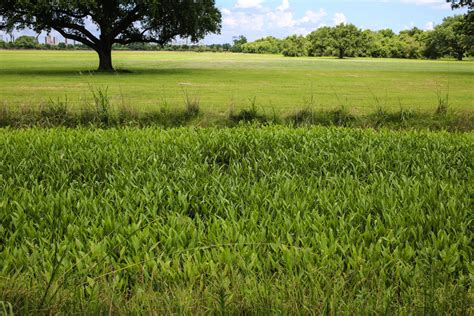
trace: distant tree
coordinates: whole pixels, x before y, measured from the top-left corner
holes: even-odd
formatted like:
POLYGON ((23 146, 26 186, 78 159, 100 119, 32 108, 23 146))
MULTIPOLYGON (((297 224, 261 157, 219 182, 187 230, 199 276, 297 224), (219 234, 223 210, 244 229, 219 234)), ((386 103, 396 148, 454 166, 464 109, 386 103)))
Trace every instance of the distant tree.
POLYGON ((465 54, 471 49, 474 44, 474 34, 469 30, 470 25, 465 23, 467 18, 472 18, 472 15, 462 16, 464 15, 459 15, 445 18, 441 24, 436 26, 434 30, 427 35, 425 55, 431 58, 437 58, 445 55, 449 55, 461 60, 462 60, 465 54))
POLYGON ((454 17, 446 18, 442 24, 436 27, 434 31, 426 31, 416 27, 401 31, 398 35, 390 29, 385 29, 377 31, 365 30, 363 31, 351 24, 347 25, 343 24, 333 27, 321 27, 309 34, 306 38, 294 35, 282 40, 269 36, 241 45, 243 53, 281 53, 286 56, 335 56, 341 58, 348 56, 364 57, 403 58, 417 59, 422 58, 438 58, 449 54, 461 60, 464 55, 474 56, 474 12, 470 12, 462 17, 454 17))
POLYGON ((246 53, 265 54, 274 54, 281 53, 282 49, 282 41, 272 36, 261 38, 253 42, 247 43, 242 45, 242 52, 246 53))
POLYGON ((282 47, 283 47, 282 52, 283 55, 287 57, 298 57, 307 56, 308 54, 308 42, 306 38, 304 36, 292 35, 283 40, 282 47))
POLYGON ((389 29, 381 29, 383 30, 379 30, 378 33, 382 35, 384 37, 388 38, 392 38, 396 36, 395 32, 393 30, 389 29))
POLYGON ((353 54, 362 44, 361 30, 352 24, 340 24, 331 30, 332 44, 334 48, 338 51, 338 57, 341 59, 349 54, 353 54))
POLYGON ((414 37, 419 36, 424 34, 424 31, 416 27, 411 28, 413 29, 403 30, 400 33, 400 35, 406 35, 412 37, 414 37))
POLYGON ((471 11, 465 15, 463 25, 461 29, 462 35, 462 39, 463 43, 468 50, 468 54, 471 56, 474 56, 474 11, 471 11))
POLYGON ((248 43, 248 41, 246 37, 242 35, 239 36, 233 40, 233 44, 232 51, 237 52, 242 52, 242 46, 247 43, 248 43))
POLYGON ((398 38, 401 44, 402 50, 402 58, 417 59, 422 57, 425 49, 426 31, 420 29, 416 27, 408 30, 404 30, 399 33, 398 38))
POLYGON ((382 36, 377 32, 369 30, 364 30, 361 34, 361 44, 357 51, 356 55, 360 57, 382 57, 381 55, 383 54, 381 40, 382 36))
POLYGON ((121 1, 103 0, 76 0, 72 1, 58 0, 53 1, 35 0, 0 0, 0 28, 9 31, 16 29, 31 28, 37 32, 54 29, 64 37, 81 43, 95 50, 99 56, 99 71, 113 71, 111 51, 113 44, 150 43, 156 43, 162 45, 177 37, 189 38, 193 41, 197 41, 209 33, 215 33, 220 31, 221 21, 221 14, 215 5, 215 0, 125 0, 121 1), (94 25, 98 34, 93 30, 87 28, 88 20, 94 25))
POLYGON ((36 38, 32 36, 21 36, 15 40, 14 45, 16 48, 25 49, 35 49, 38 44, 38 42, 36 38))
POLYGON ((308 56, 326 56, 332 52, 332 48, 333 42, 331 33, 332 29, 331 27, 321 27, 311 33, 307 36, 308 42, 308 56))

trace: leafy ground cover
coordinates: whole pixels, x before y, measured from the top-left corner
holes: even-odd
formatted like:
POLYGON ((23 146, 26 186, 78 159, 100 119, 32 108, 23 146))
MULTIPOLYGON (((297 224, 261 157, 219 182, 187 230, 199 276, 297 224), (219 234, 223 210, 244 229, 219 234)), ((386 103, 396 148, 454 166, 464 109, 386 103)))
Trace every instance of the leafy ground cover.
POLYGON ((227 129, 36 129, 1 129, 0 137, 0 311, 19 313, 143 313, 256 313, 347 314, 371 312, 389 314, 473 314, 472 283, 474 279, 472 213, 474 206, 474 134, 418 131, 382 131, 335 128, 242 127, 227 129))

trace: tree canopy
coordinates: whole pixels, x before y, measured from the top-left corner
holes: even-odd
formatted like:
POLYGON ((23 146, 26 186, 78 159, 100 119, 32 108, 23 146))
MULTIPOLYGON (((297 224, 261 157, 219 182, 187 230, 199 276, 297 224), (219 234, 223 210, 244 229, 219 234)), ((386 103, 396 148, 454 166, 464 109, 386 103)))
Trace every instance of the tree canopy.
POLYGON ((458 60, 462 60, 465 54, 473 46, 474 40, 474 36, 472 33, 466 32, 466 16, 456 15, 458 16, 448 17, 444 19, 442 24, 436 26, 434 30, 429 33, 427 40, 427 50, 429 53, 430 57, 435 58, 446 55, 450 55, 455 56, 458 60))
POLYGON ((98 53, 100 61, 99 66, 100 71, 113 71, 111 53, 113 44, 148 43, 154 43, 162 45, 177 37, 188 38, 195 42, 203 38, 208 34, 219 32, 221 27, 221 14, 215 5, 215 0, 84 0, 57 0, 53 1, 39 0, 0 0, 0 29, 7 30, 30 28, 37 32, 55 30, 65 38, 79 42, 93 49, 98 53))
POLYGON ((453 57, 461 60, 467 56, 474 56, 474 14, 472 12, 464 15, 457 15, 445 18, 442 23, 438 25, 432 30, 423 30, 416 27, 396 33, 389 29, 384 29, 376 31, 368 30, 362 30, 351 24, 343 24, 333 27, 320 27, 305 37, 293 35, 283 39, 278 39, 274 37, 266 37, 243 45, 243 53, 267 53, 282 54, 286 56, 335 56, 340 58, 349 57, 402 58, 408 58, 412 59, 427 58, 453 57))
POLYGON ((361 31, 355 25, 351 24, 340 24, 333 28, 331 34, 331 38, 333 42, 333 47, 338 50, 338 57, 341 59, 345 57, 348 51, 354 50, 361 45, 361 31))
POLYGON ((247 38, 245 36, 241 35, 235 38, 234 38, 233 42, 233 46, 232 50, 235 52, 242 52, 242 46, 248 42, 247 38))
POLYGON ((453 8, 455 8, 468 7, 471 11, 474 7, 474 5, 473 0, 447 0, 448 3, 451 3, 453 8))
POLYGON ((15 46, 19 48, 27 49, 31 49, 36 47, 38 43, 37 39, 35 37, 31 36, 21 36, 15 40, 15 46))

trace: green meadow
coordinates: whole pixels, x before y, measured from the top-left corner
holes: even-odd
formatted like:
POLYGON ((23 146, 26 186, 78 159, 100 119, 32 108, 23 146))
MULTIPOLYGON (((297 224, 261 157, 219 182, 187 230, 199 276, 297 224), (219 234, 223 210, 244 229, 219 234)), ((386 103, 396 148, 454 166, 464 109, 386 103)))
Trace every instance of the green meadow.
POLYGON ((212 115, 223 115, 232 109, 236 110, 248 107, 253 99, 260 112, 285 114, 306 106, 311 99, 314 107, 324 110, 343 105, 355 114, 366 114, 380 107, 390 111, 402 108, 431 112, 436 109, 439 97, 449 95, 450 110, 473 113, 474 62, 373 59, 289 58, 272 55, 253 55, 217 53, 163 52, 133 52, 129 51, 113 52, 114 64, 118 72, 114 74, 98 74, 91 71, 97 68, 98 57, 94 52, 82 51, 0 51, 0 101, 11 107, 35 107, 57 98, 66 99, 71 106, 81 105, 91 98, 91 89, 108 89, 108 94, 113 104, 125 104, 139 110, 147 110, 163 107, 175 108, 183 106, 185 94, 199 100, 201 110, 212 115))
POLYGON ((87 51, 0 51, 0 315, 110 314, 313 315, 474 315, 474 249, 473 245, 474 173, 474 62, 312 58, 287 58, 271 55, 171 52, 114 52, 115 74, 96 73, 97 56, 87 51))

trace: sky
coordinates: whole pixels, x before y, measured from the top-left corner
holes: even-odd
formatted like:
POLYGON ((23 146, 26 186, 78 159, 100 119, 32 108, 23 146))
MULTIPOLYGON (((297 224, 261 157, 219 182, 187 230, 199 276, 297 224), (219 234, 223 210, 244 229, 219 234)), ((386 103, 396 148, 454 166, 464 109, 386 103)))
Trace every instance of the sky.
POLYGON ((233 36, 246 35, 250 41, 261 37, 270 35, 281 38, 293 34, 300 34, 305 35, 322 26, 331 26, 342 23, 352 23, 361 28, 375 30, 390 28, 397 32, 416 26, 422 29, 432 29, 436 24, 440 24, 446 16, 463 13, 463 10, 452 11, 450 5, 444 0, 360 0, 356 1, 342 0, 231 0, 216 0, 223 15, 223 26, 221 35, 206 37, 206 42, 230 42, 233 36))
MULTIPOLYGON (((441 23, 444 18, 451 15, 464 13, 465 9, 452 11, 450 5, 444 0, 358 0, 354 1, 346 0, 216 0, 217 5, 221 11, 223 17, 221 34, 208 36, 202 41, 207 44, 216 43, 231 43, 234 36, 245 35, 250 41, 269 35, 281 38, 294 34, 300 34, 305 35, 322 26, 331 26, 343 23, 352 23, 361 28, 375 30, 390 28, 397 32, 414 27, 428 30, 441 23)), ((23 34, 34 35, 30 30, 15 33, 16 37, 23 34)), ((44 39, 46 34, 42 34, 39 40, 44 39)), ((53 35, 61 39, 58 33, 53 35)), ((4 39, 8 38, 4 35, 4 39)))

